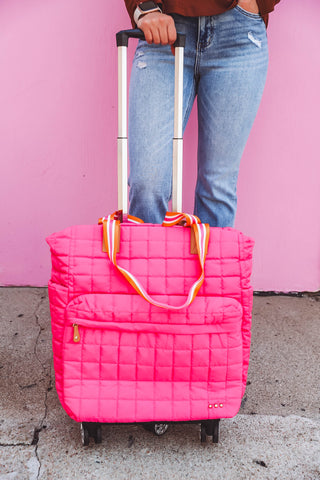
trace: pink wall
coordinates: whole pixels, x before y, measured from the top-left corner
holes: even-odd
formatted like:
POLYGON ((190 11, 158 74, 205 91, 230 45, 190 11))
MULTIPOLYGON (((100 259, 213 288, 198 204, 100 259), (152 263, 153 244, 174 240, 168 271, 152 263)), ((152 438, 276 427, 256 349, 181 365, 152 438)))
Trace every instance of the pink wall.
MULTIPOLYGON (((0 250, 0 285, 45 285, 49 277, 50 267, 49 251, 43 239, 52 232, 76 223, 95 223, 98 217, 116 209, 116 52, 113 33, 129 24, 122 0, 2 0, 0 4, 0 106, 0 173, 1 177, 0 206, 1 231, 0 250)), ((320 34, 319 26, 320 0, 283 0, 272 17, 268 31, 270 46, 270 67, 264 98, 244 155, 239 182, 239 205, 236 226, 256 238, 255 261, 253 281, 255 290, 299 291, 304 290, 314 291, 320 289, 320 224, 319 220, 320 190, 319 134, 320 34)), ((185 187, 184 210, 192 210, 196 151, 196 121, 194 111, 185 136, 185 187)))

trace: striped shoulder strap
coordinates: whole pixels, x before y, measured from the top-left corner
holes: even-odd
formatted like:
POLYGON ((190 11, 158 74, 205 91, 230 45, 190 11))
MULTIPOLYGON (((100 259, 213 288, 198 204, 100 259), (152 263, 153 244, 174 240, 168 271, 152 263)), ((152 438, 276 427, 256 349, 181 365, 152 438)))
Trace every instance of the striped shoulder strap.
MULTIPOLYGON (((201 268, 201 274, 191 287, 186 300, 182 305, 178 306, 171 305, 157 301, 151 297, 136 277, 127 270, 117 264, 116 256, 117 252, 116 246, 118 246, 120 230, 120 220, 116 219, 114 214, 102 218, 99 223, 102 223, 103 227, 104 242, 107 246, 107 250, 110 260, 118 270, 139 294, 152 305, 162 308, 174 310, 179 310, 185 308, 190 305, 195 298, 205 278, 204 266, 208 248, 210 229, 208 224, 202 224, 198 218, 192 215, 168 212, 162 226, 171 226, 183 223, 193 230, 196 242, 198 256, 201 268)), ((141 223, 136 218, 134 223, 141 223)))

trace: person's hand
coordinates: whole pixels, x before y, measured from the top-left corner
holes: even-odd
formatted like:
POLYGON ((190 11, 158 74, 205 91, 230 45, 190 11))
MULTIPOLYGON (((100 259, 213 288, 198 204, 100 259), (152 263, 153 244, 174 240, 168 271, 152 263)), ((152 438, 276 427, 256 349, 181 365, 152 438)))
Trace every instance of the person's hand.
POLYGON ((251 13, 259 14, 259 8, 257 3, 256 0, 238 0, 238 5, 243 9, 251 13))
POLYGON ((146 41, 150 44, 152 43, 165 45, 169 44, 171 45, 175 42, 176 38, 176 30, 174 22, 172 17, 159 12, 153 12, 145 15, 141 17, 138 21, 137 27, 142 30, 145 36, 146 41))

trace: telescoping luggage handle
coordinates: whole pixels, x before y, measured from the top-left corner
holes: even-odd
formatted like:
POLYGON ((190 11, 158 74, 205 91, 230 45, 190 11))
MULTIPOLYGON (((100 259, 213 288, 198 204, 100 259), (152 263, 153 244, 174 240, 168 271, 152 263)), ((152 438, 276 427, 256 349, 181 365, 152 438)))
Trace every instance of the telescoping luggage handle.
MULTIPOLYGON (((125 216, 128 212, 128 199, 127 190, 128 168, 127 105, 127 50, 129 38, 145 39, 143 32, 138 29, 119 31, 116 36, 118 51, 118 209, 122 211, 125 216)), ((175 63, 174 118, 173 149, 172 211, 176 212, 182 212, 182 173, 183 151, 182 125, 183 105, 183 69, 185 38, 185 34, 177 33, 177 39, 174 45, 175 49, 175 63)))

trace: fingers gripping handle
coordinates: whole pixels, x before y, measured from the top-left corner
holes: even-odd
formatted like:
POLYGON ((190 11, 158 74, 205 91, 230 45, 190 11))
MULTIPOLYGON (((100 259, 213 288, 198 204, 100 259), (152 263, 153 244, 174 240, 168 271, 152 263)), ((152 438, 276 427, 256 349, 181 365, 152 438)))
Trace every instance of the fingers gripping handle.
MULTIPOLYGON (((138 29, 119 31, 116 36, 118 51, 118 153, 118 209, 123 211, 125 215, 128 213, 128 202, 127 187, 128 167, 127 163, 128 155, 127 116, 127 50, 129 38, 145 39, 143 32, 138 29)), ((175 92, 174 115, 173 150, 173 176, 172 209, 175 211, 182 211, 182 158, 183 152, 182 129, 183 101, 183 61, 185 41, 185 35, 177 32, 177 39, 174 44, 175 50, 175 92)))

